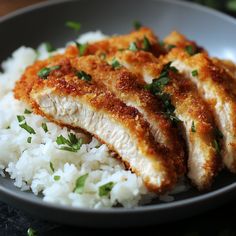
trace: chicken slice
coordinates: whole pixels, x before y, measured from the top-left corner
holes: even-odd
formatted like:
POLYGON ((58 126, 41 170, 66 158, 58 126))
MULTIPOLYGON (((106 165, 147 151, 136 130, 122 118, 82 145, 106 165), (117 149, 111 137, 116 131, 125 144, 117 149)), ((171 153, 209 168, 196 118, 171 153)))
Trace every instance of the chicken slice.
POLYGON ((232 172, 236 172, 236 95, 236 86, 235 81, 230 75, 226 73, 224 69, 220 68, 214 64, 212 60, 205 54, 200 53, 192 56, 190 55, 184 50, 177 48, 172 50, 168 56, 168 60, 173 61, 172 65, 176 67, 180 72, 185 74, 198 88, 202 96, 209 105, 211 109, 214 114, 215 118, 217 124, 224 136, 222 141, 223 149, 223 159, 225 164, 232 172))
MULTIPOLYGON (((215 140, 214 130, 215 126, 213 118, 207 106, 199 94, 194 84, 176 71, 173 68, 169 67, 169 71, 166 75, 162 77, 162 81, 167 81, 159 86, 164 94, 168 94, 172 104, 175 108, 175 113, 178 119, 182 121, 182 128, 188 147, 188 169, 189 167, 188 177, 191 179, 192 183, 202 190, 208 188, 212 183, 214 178, 218 172, 220 167, 220 158, 214 146, 215 140)), ((148 84, 157 84, 158 80, 152 81, 156 78, 159 78, 160 74, 163 73, 163 68, 165 64, 165 58, 160 58, 158 59, 151 54, 143 51, 131 52, 133 51, 127 51, 123 52, 117 52, 116 57, 119 62, 135 73, 142 76, 143 80, 148 84)), ((168 102, 168 97, 164 102, 168 102)))
POLYGON ((79 127, 92 134, 100 140, 105 143, 120 156, 121 160, 133 171, 142 178, 149 190, 161 193, 171 189, 176 183, 177 179, 176 171, 169 153, 167 149, 161 146, 156 143, 153 136, 150 131, 148 124, 138 110, 126 105, 117 98, 109 91, 103 87, 96 84, 93 77, 97 75, 90 76, 83 71, 83 76, 80 75, 81 71, 79 67, 75 68, 71 65, 70 60, 61 56, 57 56, 44 61, 39 61, 27 68, 20 81, 17 82, 14 92, 16 98, 22 100, 31 105, 34 111, 61 125, 67 125, 75 128, 79 127), (46 74, 39 73, 45 67, 51 71, 46 74))
POLYGON ((153 95, 148 91, 143 88, 142 84, 138 84, 138 77, 131 73, 124 67, 114 68, 108 64, 108 63, 96 56, 83 56, 85 57, 75 58, 72 63, 74 67, 84 71, 92 76, 94 82, 96 82, 100 86, 104 86, 128 106, 136 108, 150 125, 150 129, 157 143, 159 143, 170 149, 172 153, 172 157, 176 167, 176 170, 181 177, 186 173, 185 156, 183 146, 183 142, 181 142, 181 137, 179 137, 177 129, 173 126, 167 117, 163 113, 162 103, 153 95))

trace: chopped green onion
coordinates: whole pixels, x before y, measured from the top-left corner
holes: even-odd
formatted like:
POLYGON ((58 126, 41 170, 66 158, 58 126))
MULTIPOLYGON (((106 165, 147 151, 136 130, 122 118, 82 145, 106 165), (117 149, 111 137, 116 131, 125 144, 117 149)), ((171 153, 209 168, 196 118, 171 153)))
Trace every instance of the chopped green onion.
POLYGON ((68 21, 64 24, 66 24, 66 26, 76 31, 79 31, 81 28, 81 24, 79 22, 73 21, 68 21))
POLYGON ((54 179, 55 181, 59 181, 60 180, 60 176, 56 175, 55 174, 54 179))
POLYGON ((196 49, 193 47, 195 46, 189 45, 185 47, 186 52, 191 56, 194 56, 192 55, 196 54, 196 49))
POLYGON ((17 115, 18 122, 20 123, 24 121, 25 119, 25 117, 21 115, 17 115))
POLYGON ((79 56, 83 56, 88 46, 87 42, 86 44, 81 44, 76 41, 75 42, 75 43, 79 51, 79 56))
POLYGON ((27 236, 37 236, 37 231, 31 228, 30 227, 27 231, 27 236))
POLYGON ((144 37, 142 47, 143 50, 145 51, 149 51, 151 47, 151 45, 147 37, 145 35, 144 37))
POLYGON ((169 44, 171 45, 167 45, 167 49, 170 50, 176 47, 176 45, 169 44))
POLYGON ((47 79, 47 77, 50 73, 51 72, 55 70, 57 70, 61 68, 61 67, 60 65, 56 65, 56 66, 49 67, 45 67, 40 70, 37 75, 41 78, 43 79, 47 79))
POLYGON ((56 141, 58 145, 67 145, 65 146, 60 147, 60 150, 68 151, 73 152, 77 152, 81 147, 83 143, 83 139, 81 138, 78 139, 73 133, 71 133, 68 135, 68 139, 67 139, 61 135, 57 137, 56 141))
POLYGON ((138 21, 134 21, 133 24, 133 26, 135 30, 139 30, 142 26, 142 24, 138 21))
POLYGON ((213 142, 213 145, 217 153, 220 154, 221 150, 221 147, 219 141, 215 139, 213 142))
POLYGON ((74 192, 79 194, 83 193, 84 188, 86 180, 87 179, 89 174, 88 173, 84 175, 83 175, 78 178, 77 177, 76 184, 76 185, 74 189, 74 192))
POLYGON ((27 109, 25 109, 24 112, 24 114, 31 114, 33 112, 27 109))
POLYGON ((117 61, 114 57, 111 64, 111 65, 113 68, 114 69, 120 68, 121 66, 121 65, 118 60, 117 61))
POLYGON ((191 131, 195 133, 196 131, 196 129, 194 121, 192 121, 191 130, 191 131))
POLYGON ((48 132, 48 128, 46 123, 42 123, 42 127, 46 134, 48 132))
POLYGON ((166 46, 165 45, 165 42, 163 41, 159 41, 159 45, 162 47, 166 46))
POLYGON ((194 77, 198 76, 198 70, 194 70, 193 72, 192 70, 192 76, 194 77))
POLYGON ((129 50, 132 51, 138 51, 138 48, 136 43, 135 42, 131 42, 133 43, 130 43, 129 50))
POLYGON ((55 51, 55 49, 52 45, 51 43, 47 42, 44 43, 46 48, 47 52, 51 52, 55 51))
POLYGON ((32 134, 36 134, 36 133, 32 127, 30 126, 25 122, 26 123, 20 124, 19 125, 20 127, 24 129, 29 133, 32 134))
POLYGON ((215 135, 217 139, 223 139, 223 137, 224 137, 222 132, 217 128, 215 128, 214 131, 215 135))
POLYGON ((108 183, 103 185, 99 187, 99 196, 102 196, 100 197, 104 196, 108 196, 110 193, 114 185, 114 182, 110 182, 108 183))
POLYGON ((10 129, 12 127, 8 126, 7 125, 6 129, 10 129))
POLYGON ((77 77, 81 79, 82 80, 87 81, 91 81, 92 79, 91 75, 90 75, 83 71, 77 71, 76 73, 77 77))
POLYGON ((31 143, 32 139, 32 137, 28 137, 27 140, 28 143, 31 143))
POLYGON ((52 171, 53 173, 55 170, 52 162, 50 162, 50 168, 52 171))

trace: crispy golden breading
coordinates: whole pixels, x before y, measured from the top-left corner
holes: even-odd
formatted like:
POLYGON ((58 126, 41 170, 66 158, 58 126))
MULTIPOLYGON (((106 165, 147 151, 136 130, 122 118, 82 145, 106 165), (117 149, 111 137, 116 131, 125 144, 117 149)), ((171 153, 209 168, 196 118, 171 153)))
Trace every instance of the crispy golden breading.
POLYGON ((17 82, 14 92, 16 98, 24 101, 32 107, 35 113, 42 115, 59 124, 68 125, 75 128, 79 127, 89 132, 108 145, 110 149, 116 151, 120 157, 130 168, 134 172, 141 176, 149 189, 158 193, 162 193, 172 188, 177 180, 177 176, 173 161, 168 150, 156 143, 152 134, 151 134, 149 125, 137 109, 129 106, 122 102, 103 86, 99 86, 94 78, 97 74, 93 74, 92 80, 88 81, 78 78, 77 72, 85 68, 77 64, 75 69, 71 64, 70 59, 60 56, 56 56, 44 61, 39 61, 27 68, 20 81, 17 82), (59 64, 60 68, 51 72, 46 78, 42 79, 37 74, 44 66, 51 67, 59 64))
POLYGON ((206 101, 209 105, 214 115, 217 124, 224 136, 222 140, 223 152, 222 152, 225 165, 233 172, 236 172, 236 103, 236 87, 235 80, 223 69, 219 67, 205 54, 200 53, 193 56, 191 56, 185 51, 179 48, 176 48, 171 51, 168 56, 168 60, 173 61, 173 65, 175 66, 190 79, 195 83, 202 96, 206 101), (197 75, 195 76, 192 75, 192 71, 197 71, 197 75))
MULTIPOLYGON (((171 100, 176 109, 175 111, 176 115, 182 122, 183 127, 181 128, 185 137, 188 147, 189 152, 188 153, 189 158, 188 163, 189 172, 188 175, 192 182, 200 189, 205 189, 209 187, 219 170, 221 161, 214 147, 214 128, 215 126, 213 117, 208 107, 202 99, 193 83, 189 79, 185 79, 183 75, 170 71, 169 76, 171 79, 167 85, 163 87, 163 92, 171 95, 171 100), (197 132, 192 132, 193 123, 197 132)), ((142 75, 145 82, 151 84, 154 78, 158 78, 164 66, 168 61, 165 56, 158 59, 149 53, 141 51, 135 52, 128 51, 124 52, 117 52, 116 57, 118 61, 137 74, 142 75)))
POLYGON ((236 64, 230 60, 222 60, 218 58, 212 58, 212 59, 215 64, 216 65, 222 69, 224 69, 226 73, 228 73, 234 80, 236 77, 236 64))
POLYGON ((150 129, 156 141, 168 148, 172 151, 172 155, 176 168, 176 170, 181 177, 186 173, 185 158, 183 147, 183 142, 180 142, 181 138, 167 117, 163 113, 162 103, 148 91, 144 89, 143 84, 138 84, 138 77, 133 74, 123 67, 115 69, 106 62, 100 59, 96 56, 84 56, 86 57, 75 58, 72 63, 74 67, 84 71, 92 76, 93 81, 111 91, 121 100, 127 105, 134 107, 141 113, 150 125, 150 129))

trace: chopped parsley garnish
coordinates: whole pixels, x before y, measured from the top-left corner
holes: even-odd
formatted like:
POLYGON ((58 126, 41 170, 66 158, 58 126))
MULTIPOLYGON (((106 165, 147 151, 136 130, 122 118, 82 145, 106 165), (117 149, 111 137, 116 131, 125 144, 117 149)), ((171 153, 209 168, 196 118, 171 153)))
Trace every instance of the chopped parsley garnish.
POLYGON ((159 41, 159 45, 162 47, 166 46, 165 45, 165 42, 163 41, 159 41))
POLYGON ((81 24, 79 22, 73 21, 67 21, 66 24, 66 26, 76 31, 79 31, 81 28, 81 24))
POLYGON ((47 77, 50 73, 51 72, 55 70, 57 70, 61 68, 61 67, 60 65, 56 65, 56 66, 49 67, 45 67, 40 70, 37 75, 41 78, 43 79, 47 79, 47 77))
POLYGON ((91 75, 90 75, 83 71, 77 71, 76 73, 77 77, 81 79, 82 80, 87 81, 91 81, 92 79, 91 75))
POLYGON ((110 182, 108 183, 103 185, 99 187, 99 196, 102 196, 100 197, 104 196, 108 196, 110 193, 114 185, 115 185, 114 182, 110 182))
POLYGON ((81 138, 78 139, 73 133, 69 133, 68 135, 68 139, 67 139, 61 135, 57 137, 56 142, 59 145, 66 145, 61 147, 60 146, 60 150, 68 151, 73 152, 77 152, 81 147, 83 143, 83 139, 81 138))
POLYGON ((117 59, 113 58, 111 65, 113 68, 114 69, 120 68, 121 66, 121 65, 117 59))
POLYGON ((217 153, 220 154, 221 150, 221 146, 218 140, 215 139, 213 142, 213 145, 217 153))
POLYGON ((7 125, 6 129, 10 129, 12 127, 8 126, 7 125))
POLYGON ((215 135, 218 140, 220 139, 224 139, 222 138, 224 137, 222 132, 217 128, 215 128, 214 131, 215 135))
POLYGON ((196 131, 196 129, 194 121, 192 121, 191 130, 191 131, 195 133, 196 131))
POLYGON ((106 58, 106 53, 102 53, 98 56, 103 60, 107 59, 106 58))
POLYGON ((55 181, 59 181, 60 180, 60 176, 56 175, 55 174, 54 179, 55 181))
POLYGON ((47 52, 51 52, 55 51, 55 49, 50 42, 46 42, 44 43, 46 48, 47 52))
POLYGON ((145 36, 144 36, 142 45, 142 49, 145 51, 149 51, 151 47, 151 45, 147 37, 145 36))
POLYGON ((198 70, 193 70, 192 73, 193 78, 194 77, 198 76, 198 70))
POLYGON ((168 46, 167 44, 167 50, 170 50, 176 47, 176 45, 169 44, 168 46))
POLYGON ((88 173, 86 174, 81 176, 77 178, 76 183, 76 185, 74 189, 74 192, 79 194, 83 193, 84 188, 86 180, 87 179, 89 174, 88 173))
POLYGON ((185 51, 191 56, 195 55, 197 52, 196 48, 194 46, 190 45, 189 45, 185 47, 185 51))
POLYGON ((29 133, 32 134, 36 134, 36 133, 32 127, 30 126, 25 122, 26 123, 20 124, 19 125, 20 127, 24 129, 29 133))
POLYGON ((138 51, 138 48, 136 43, 135 42, 131 42, 133 43, 130 43, 129 50, 132 51, 138 51))
POLYGON ((50 168, 52 171, 53 173, 55 170, 52 162, 50 162, 50 168))
POLYGON ((79 51, 79 56, 83 56, 88 46, 88 44, 81 44, 75 41, 75 43, 79 51))
POLYGON ((133 26, 135 30, 139 30, 142 26, 142 24, 138 21, 134 21, 133 24, 133 26))
POLYGON ((31 114, 33 112, 27 109, 25 109, 24 112, 24 114, 31 114))
POLYGON ((163 92, 163 88, 168 84, 171 79, 169 76, 169 72, 171 71, 175 73, 179 72, 178 71, 176 68, 171 66, 171 63, 173 62, 168 62, 163 68, 159 77, 160 78, 154 79, 152 83, 146 86, 146 89, 150 90, 154 95, 159 96, 162 102, 164 110, 164 114, 172 121, 175 123, 179 121, 179 119, 175 116, 174 111, 175 111, 175 107, 172 105, 170 95, 166 93, 163 92))
POLYGON ((48 128, 46 123, 42 123, 42 127, 46 134, 48 132, 48 128))
POLYGON ((17 115, 17 119, 19 123, 20 121, 20 123, 24 121, 25 119, 25 117, 21 115, 17 115))
POLYGON ((28 143, 31 143, 32 139, 32 137, 28 137, 27 140, 28 143))
POLYGON ((27 231, 27 236, 37 236, 37 231, 31 228, 30 227, 27 231))

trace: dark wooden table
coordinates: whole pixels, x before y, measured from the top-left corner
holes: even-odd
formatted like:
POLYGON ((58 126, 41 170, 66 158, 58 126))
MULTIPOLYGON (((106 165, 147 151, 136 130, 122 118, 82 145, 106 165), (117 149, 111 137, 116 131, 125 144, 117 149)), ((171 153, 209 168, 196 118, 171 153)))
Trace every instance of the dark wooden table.
MULTIPOLYGON (((236 236, 236 201, 232 201, 219 208, 191 218, 184 220, 167 224, 159 225, 136 229, 113 229, 94 229, 73 227, 61 225, 37 219, 13 207, 9 206, 4 203, 0 202, 0 236, 23 236, 27 235, 27 229, 30 227, 38 231, 38 236, 42 235, 44 236, 65 235, 69 235, 69 236, 93 233, 97 235, 107 233, 115 234, 114 232, 122 234, 127 233, 131 234, 138 230, 143 232, 147 235, 151 234, 159 236, 165 235, 195 236, 205 235, 210 236, 236 236)), ((0 0, 0 17, 18 8, 43 1, 44 0, 0 0)))

